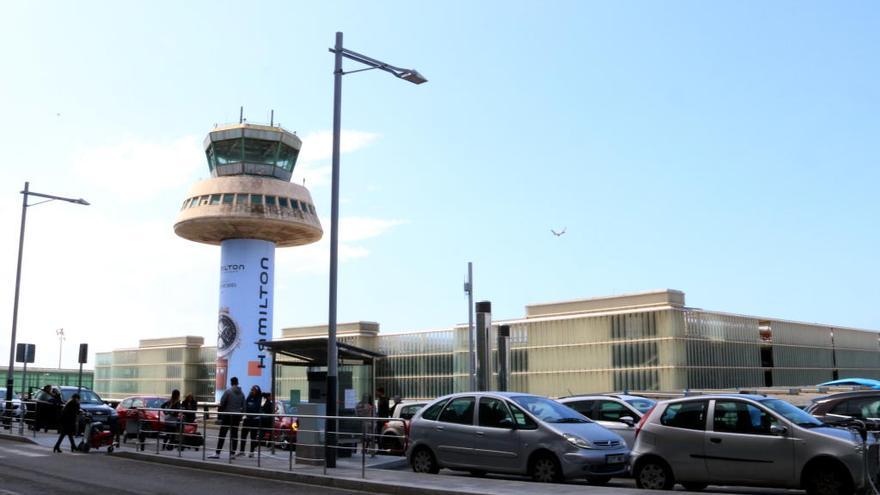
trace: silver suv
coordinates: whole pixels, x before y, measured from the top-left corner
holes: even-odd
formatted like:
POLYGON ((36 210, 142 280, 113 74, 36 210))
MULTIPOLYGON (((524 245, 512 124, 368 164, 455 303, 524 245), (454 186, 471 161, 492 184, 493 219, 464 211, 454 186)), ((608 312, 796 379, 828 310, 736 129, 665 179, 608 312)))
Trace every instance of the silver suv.
POLYGON ((778 399, 752 395, 711 395, 672 400, 659 403, 638 425, 632 455, 632 466, 637 485, 641 488, 669 490, 678 482, 689 490, 701 490, 709 484, 797 488, 805 488, 808 494, 841 495, 860 491, 866 486, 867 464, 860 438, 851 431, 829 427, 793 405, 778 399))
POLYGON ((571 409, 547 398, 528 394, 505 392, 458 393, 440 398, 424 408, 412 419, 407 457, 415 472, 437 473, 442 467, 469 471, 476 476, 492 472, 530 475, 536 481, 551 482, 580 477, 619 475, 626 472, 629 451, 623 439, 571 409))
POLYGON ((630 448, 634 445, 635 425, 647 411, 655 405, 656 401, 644 397, 625 394, 605 394, 603 395, 584 395, 559 398, 557 401, 571 408, 621 436, 630 448))

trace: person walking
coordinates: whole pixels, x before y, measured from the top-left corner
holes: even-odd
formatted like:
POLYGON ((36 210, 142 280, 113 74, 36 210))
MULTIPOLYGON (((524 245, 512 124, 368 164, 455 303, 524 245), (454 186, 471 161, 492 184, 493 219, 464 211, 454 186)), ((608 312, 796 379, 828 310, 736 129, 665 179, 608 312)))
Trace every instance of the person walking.
POLYGON ((60 446, 65 436, 69 439, 72 453, 76 451, 76 444, 74 438, 77 428, 77 421, 80 411, 80 398, 79 394, 73 394, 70 400, 64 406, 60 415, 59 424, 59 436, 52 452, 61 453, 60 446))
POLYGON ((248 438, 250 435, 250 452, 248 457, 253 457, 257 444, 261 439, 259 438, 260 418, 257 414, 261 413, 262 392, 259 386, 254 385, 250 390, 245 402, 245 416, 241 433, 239 456, 243 456, 246 449, 248 438))
POLYGON ((214 459, 219 458, 224 445, 226 434, 229 433, 230 441, 230 458, 234 458, 236 452, 238 440, 238 427, 241 420, 241 414, 244 409, 245 397, 241 389, 238 385, 238 378, 233 376, 230 380, 230 386, 222 395, 218 407, 218 414, 220 415, 221 425, 215 454, 207 457, 214 459))

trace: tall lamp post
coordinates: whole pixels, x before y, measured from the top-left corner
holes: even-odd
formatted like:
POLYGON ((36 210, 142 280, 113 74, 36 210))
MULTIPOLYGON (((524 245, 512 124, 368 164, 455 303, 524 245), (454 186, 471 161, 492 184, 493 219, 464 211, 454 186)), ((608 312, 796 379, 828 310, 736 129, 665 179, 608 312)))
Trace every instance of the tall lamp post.
POLYGON ((65 329, 61 328, 56 330, 56 334, 59 340, 59 349, 58 368, 60 371, 62 360, 62 354, 63 342, 65 339, 64 330, 65 329))
POLYGON ((375 69, 383 70, 398 78, 420 85, 428 80, 415 70, 399 68, 344 48, 342 32, 336 32, 335 47, 329 50, 335 54, 334 81, 334 97, 332 165, 331 220, 329 297, 328 338, 326 393, 326 413, 331 419, 327 419, 325 454, 326 466, 332 468, 336 467, 336 438, 337 392, 337 344, 336 340, 337 320, 338 233, 341 108, 341 87, 343 75, 375 69), (342 70, 343 57, 367 66, 366 68, 346 72, 342 70))
POLYGON ((21 193, 23 196, 17 264, 16 278, 14 295, 13 316, 11 332, 11 340, 6 385, 6 411, 11 411, 12 407, 11 402, 12 398, 14 365, 16 338, 18 307, 20 288, 22 258, 26 221, 27 208, 33 206, 54 200, 58 200, 81 205, 90 205, 87 201, 81 198, 77 199, 38 193, 29 190, 29 182, 25 182, 24 189, 21 193), (32 204, 28 204, 29 196, 33 196, 47 199, 32 204))

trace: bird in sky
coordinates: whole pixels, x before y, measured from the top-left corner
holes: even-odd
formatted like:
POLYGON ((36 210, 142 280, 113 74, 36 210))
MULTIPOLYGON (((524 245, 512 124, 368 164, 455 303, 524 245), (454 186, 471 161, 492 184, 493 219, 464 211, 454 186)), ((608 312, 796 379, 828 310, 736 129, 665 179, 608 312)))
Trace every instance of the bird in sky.
POLYGON ((565 227, 560 231, 558 232, 552 229, 551 230, 552 234, 557 237, 559 237, 564 234, 566 233, 566 227, 565 227))

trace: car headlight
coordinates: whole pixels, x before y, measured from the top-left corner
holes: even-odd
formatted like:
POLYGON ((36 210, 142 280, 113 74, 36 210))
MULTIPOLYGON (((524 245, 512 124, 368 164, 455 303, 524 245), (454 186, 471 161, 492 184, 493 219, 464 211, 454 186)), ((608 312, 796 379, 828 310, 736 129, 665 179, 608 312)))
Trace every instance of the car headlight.
POLYGON ((568 433, 563 433, 563 436, 568 442, 576 447, 583 449, 592 449, 593 447, 589 442, 582 438, 568 433))

